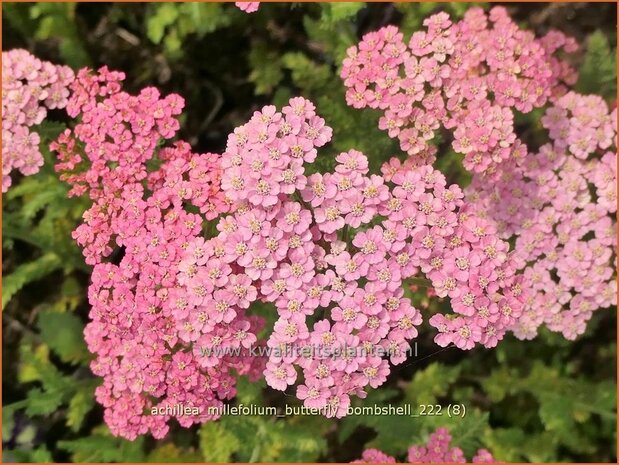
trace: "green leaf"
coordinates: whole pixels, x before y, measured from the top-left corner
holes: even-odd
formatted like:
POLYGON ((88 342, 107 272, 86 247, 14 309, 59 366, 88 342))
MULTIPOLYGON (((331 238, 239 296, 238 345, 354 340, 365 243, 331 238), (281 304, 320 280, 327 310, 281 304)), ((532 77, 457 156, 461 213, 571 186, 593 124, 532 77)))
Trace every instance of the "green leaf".
POLYGON ((50 308, 57 312, 61 312, 74 311, 77 307, 85 298, 83 289, 78 281, 72 276, 68 276, 63 281, 61 289, 58 298, 50 308))
POLYGON ((33 350, 31 343, 25 340, 20 347, 20 357, 18 371, 18 379, 23 383, 34 381, 40 381, 46 391, 61 392, 65 395, 71 394, 75 387, 74 381, 69 378, 63 376, 56 366, 49 361, 49 350, 47 346, 43 344, 40 345, 33 350))
POLYGON ((146 36, 155 44, 163 43, 165 52, 169 58, 180 58, 182 47, 186 37, 194 33, 200 38, 230 23, 230 17, 223 13, 221 5, 216 3, 189 2, 180 4, 172 3, 164 3, 152 5, 146 21, 146 36))
POLYGON ((37 346, 34 350, 28 342, 24 341, 20 347, 20 364, 18 370, 18 379, 20 383, 28 383, 34 381, 40 381, 46 377, 44 373, 45 370, 55 370, 55 367, 49 362, 49 347, 43 344, 37 346))
MULTIPOLYGON (((423 419, 402 415, 351 415, 342 419, 339 438, 340 442, 350 437, 357 427, 371 428, 377 433, 375 438, 365 445, 367 447, 375 447, 389 454, 402 454, 411 444, 412 438, 418 435, 427 417, 423 419)), ((395 406, 399 405, 392 400, 398 392, 390 389, 379 389, 369 392, 365 400, 356 399, 353 404, 360 407, 377 405, 384 406, 391 404, 395 406)), ((412 408, 416 410, 416 405, 412 403, 412 408)))
POLYGON ((149 453, 146 462, 163 463, 197 463, 202 462, 202 458, 200 454, 193 449, 186 450, 178 447, 173 443, 169 442, 157 446, 149 453))
POLYGON ((166 28, 175 23, 179 15, 179 9, 177 5, 173 3, 161 3, 151 6, 154 12, 147 17, 146 24, 146 35, 153 43, 158 44, 162 41, 166 28))
POLYGON ((2 436, 4 441, 9 441, 12 436, 15 425, 14 413, 16 409, 10 405, 4 405, 2 409, 2 436))
POLYGON ((47 148, 50 141, 56 140, 59 135, 66 129, 67 125, 64 123, 50 120, 46 119, 37 126, 37 131, 42 141, 43 148, 47 148))
POLYGON ((291 71, 294 83, 305 92, 313 92, 322 89, 324 92, 324 88, 333 78, 332 74, 327 66, 316 63, 300 52, 288 52, 282 58, 283 66, 291 71))
POLYGON ((52 179, 41 182, 33 177, 24 179, 15 189, 15 192, 8 191, 12 198, 32 192, 32 195, 28 196, 21 209, 21 213, 25 219, 32 220, 38 212, 44 208, 54 204, 59 205, 66 199, 67 193, 65 186, 52 179))
POLYGON ((79 68, 91 65, 91 60, 89 54, 84 46, 86 42, 80 35, 75 20, 76 3, 63 3, 52 2, 48 3, 37 3, 32 6, 30 10, 30 14, 31 18, 37 20, 38 26, 35 35, 36 38, 44 41, 59 41, 59 50, 63 58, 68 65, 74 68, 79 68))
POLYGON ((501 366, 490 373, 487 378, 483 379, 482 384, 485 392, 493 402, 501 402, 505 397, 514 387, 514 385, 504 382, 512 376, 518 376, 517 372, 514 374, 510 368, 506 366, 501 366))
POLYGON ((48 311, 39 314, 38 325, 42 338, 54 352, 58 354, 63 361, 68 362, 77 362, 84 361, 89 359, 89 354, 83 338, 83 330, 84 326, 80 319, 75 315, 71 313, 60 313, 48 311))
POLYGON ((546 395, 541 398, 541 403, 539 411, 540 418, 544 424, 546 430, 556 433, 563 439, 569 441, 572 437, 574 430, 574 423, 573 412, 574 406, 570 397, 556 394, 554 395, 546 395))
POLYGON ((27 395, 27 402, 26 412, 29 416, 42 415, 48 415, 55 411, 59 408, 63 401, 65 393, 61 390, 56 390, 44 391, 39 388, 32 388, 27 395))
MULTIPOLYGON (((363 424, 363 417, 359 416, 346 416, 341 421, 338 430, 338 440, 342 442, 346 441, 353 433, 357 427, 363 424)), ((369 392, 367 397, 364 402, 369 405, 374 404, 382 404, 389 401, 400 392, 394 389, 384 388, 383 389, 375 390, 369 392)), ((356 402, 360 404, 360 400, 356 402)))
POLYGON ((226 416, 215 422, 210 422, 202 425, 200 432, 200 446, 206 461, 228 461, 232 459, 241 462, 296 462, 317 460, 321 453, 326 452, 326 442, 321 433, 330 423, 320 416, 297 416, 280 419, 268 416, 226 416))
POLYGON ((187 2, 179 5, 183 20, 187 22, 187 26, 181 35, 184 36, 188 34, 196 32, 199 38, 220 28, 229 25, 231 21, 230 16, 224 12, 220 3, 187 2))
POLYGON ((489 415, 487 412, 482 413, 478 410, 473 410, 469 409, 464 417, 440 417, 441 426, 447 426, 452 436, 452 443, 462 449, 467 457, 473 457, 480 444, 480 439, 484 431, 488 429, 489 415))
POLYGON ((328 423, 321 417, 311 417, 303 418, 299 417, 285 420, 266 423, 264 417, 262 422, 265 426, 260 430, 261 434, 257 441, 263 441, 262 453, 256 457, 261 462, 299 462, 316 461, 320 455, 326 451, 327 443, 320 433, 328 423))
POLYGON ((207 422, 200 427, 199 438, 200 449, 206 462, 230 462, 233 454, 240 447, 241 443, 238 438, 233 432, 229 431, 218 422, 207 422))
POLYGON ((347 19, 348 19, 356 15, 361 8, 365 7, 365 2, 335 2, 333 3, 321 3, 322 10, 321 24, 323 28, 327 29, 332 27, 333 23, 347 19))
POLYGON ((28 4, 24 3, 21 4, 17 3, 7 3, 2 5, 3 20, 10 24, 12 28, 20 33, 24 38, 32 36, 37 27, 37 23, 31 17, 28 4))
POLYGON ((41 344, 34 351, 30 342, 24 341, 20 347, 20 361, 18 369, 18 378, 21 382, 38 381, 42 384, 42 388, 36 387, 28 391, 25 402, 26 412, 29 416, 40 415, 47 415, 57 410, 60 406, 75 391, 75 383, 69 378, 63 376, 56 366, 51 363, 48 357, 49 353, 47 346, 41 344))
POLYGON ((424 369, 417 372, 414 377, 411 383, 409 383, 406 389, 405 396, 406 400, 413 404, 435 404, 439 398, 446 395, 451 386, 458 378, 460 370, 460 366, 447 366, 436 362, 431 364, 424 369))
POLYGON ((255 95, 264 95, 272 93, 283 77, 282 66, 278 54, 264 43, 258 43, 251 47, 249 55, 249 62, 252 70, 249 76, 249 80, 255 84, 255 95))
POLYGON ((584 61, 579 70, 579 78, 576 88, 582 93, 593 93, 600 94, 608 99, 616 98, 617 86, 616 88, 617 75, 616 49, 611 49, 608 39, 602 31, 598 30, 589 36, 586 47, 586 53, 584 61))
POLYGON ((251 404, 260 405, 266 383, 264 379, 261 379, 257 381, 250 381, 247 377, 243 376, 238 379, 236 386, 237 393, 236 396, 237 402, 247 405, 251 404))
POLYGON ((180 57, 180 51, 182 47, 182 40, 179 33, 178 29, 172 28, 169 33, 165 36, 163 41, 165 52, 170 56, 176 58, 180 57))
MULTIPOLYGON (((355 29, 352 21, 345 21, 335 22, 328 27, 325 27, 325 23, 319 19, 314 20, 308 16, 304 16, 303 21, 304 27, 312 44, 325 52, 325 60, 339 69, 349 47, 357 43, 358 39, 355 33, 355 29)), ((329 5, 336 5, 335 3, 321 3, 322 8, 333 8, 329 5)), ((335 81, 341 86, 340 76, 334 76, 335 81)), ((343 5, 343 3, 338 3, 337 5, 343 5)), ((341 105, 345 105, 344 101, 341 105)))
POLYGON ((94 392, 95 386, 94 382, 89 384, 79 389, 71 399, 69 403, 67 414, 67 424, 71 429, 73 431, 79 431, 85 417, 93 407, 95 402, 94 392))
POLYGON ((35 426, 29 423, 24 429, 20 431, 16 438, 16 443, 22 445, 27 445, 31 444, 34 440, 36 436, 37 430, 35 426))
POLYGON ((520 428, 495 428, 486 430, 484 436, 484 442, 487 448, 492 451, 494 457, 498 460, 510 462, 519 462, 523 461, 523 454, 525 450, 523 447, 527 437, 520 428))
POLYGON ((2 304, 3 311, 6 305, 16 293, 26 285, 42 278, 62 267, 62 262, 55 253, 49 252, 31 262, 24 263, 18 266, 13 272, 6 276, 3 275, 2 304))
POLYGON ((73 462, 143 462, 145 457, 143 450, 144 442, 144 438, 140 437, 134 441, 131 441, 102 434, 95 434, 90 436, 73 440, 62 440, 57 443, 60 449, 68 451, 72 453, 73 462))
POLYGON ((32 451, 31 457, 33 462, 38 463, 49 463, 54 462, 53 456, 46 447, 40 447, 32 451))

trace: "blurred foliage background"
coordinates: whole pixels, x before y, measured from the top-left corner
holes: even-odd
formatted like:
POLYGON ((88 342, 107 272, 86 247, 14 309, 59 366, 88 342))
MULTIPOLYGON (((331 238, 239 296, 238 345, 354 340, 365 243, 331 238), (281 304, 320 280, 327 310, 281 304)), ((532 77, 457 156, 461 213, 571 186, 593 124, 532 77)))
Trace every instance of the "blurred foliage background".
MULTIPOLYGON (((476 447, 487 447, 502 461, 616 462, 616 309, 597 312, 585 335, 572 343, 546 331, 533 341, 523 342, 508 336, 496 350, 441 349, 432 343, 433 331, 424 325, 417 343, 418 355, 393 371, 387 383, 356 404, 465 404, 466 417, 431 416, 421 417, 353 416, 340 420, 301 416, 279 419, 267 417, 229 417, 190 429, 174 427, 164 441, 143 438, 130 442, 112 437, 102 422, 102 411, 92 396, 98 381, 87 368, 90 358, 81 334, 88 315, 86 292, 90 273, 70 235, 86 206, 81 199, 66 199, 67 189, 53 173, 53 159, 45 147, 66 125, 61 113, 52 112, 41 130, 46 164, 39 174, 21 179, 2 199, 3 400, 2 431, 4 461, 122 461, 182 462, 219 461, 348 461, 358 458, 365 447, 378 447, 402 460, 409 445, 422 441, 438 426, 447 426, 468 456, 476 447)), ((223 151, 228 133, 264 104, 282 105, 290 96, 302 95, 316 102, 319 112, 334 129, 333 142, 321 152, 314 169, 330 169, 335 154, 354 147, 370 156, 372 170, 399 151, 394 141, 377 128, 378 114, 370 110, 358 111, 346 107, 339 69, 345 50, 365 33, 388 24, 399 25, 407 38, 430 13, 442 10, 460 18, 468 4, 412 3, 308 3, 262 4, 258 13, 244 14, 232 4, 202 3, 2 3, 3 50, 24 47, 43 59, 76 67, 104 65, 127 72, 126 88, 135 91, 150 84, 182 95, 188 101, 181 134, 198 152, 223 151)), ((577 38, 583 47, 573 58, 580 71, 579 91, 600 93, 611 103, 616 103, 616 3, 507 4, 508 10, 519 23, 540 33, 556 27, 577 38)), ((295 398, 241 378, 236 402, 278 406, 299 404, 295 398)), ((468 179, 447 143, 441 143, 438 165, 452 181, 466 186, 468 179)), ((538 112, 516 118, 532 147, 544 141, 538 112)), ((429 304, 428 314, 449 303, 428 300, 421 292, 409 292, 417 305, 429 304)))

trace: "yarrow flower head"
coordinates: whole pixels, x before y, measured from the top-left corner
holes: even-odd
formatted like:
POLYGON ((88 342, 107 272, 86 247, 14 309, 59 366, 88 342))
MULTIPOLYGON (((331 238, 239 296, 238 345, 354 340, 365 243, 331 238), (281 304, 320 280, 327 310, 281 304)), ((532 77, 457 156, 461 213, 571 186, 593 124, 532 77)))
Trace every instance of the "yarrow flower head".
MULTIPOLYGON (((407 463, 468 463, 461 448, 450 446, 452 438, 447 429, 443 428, 439 428, 429 436, 428 443, 424 445, 412 446, 408 449, 407 463)), ((388 455, 377 449, 366 449, 362 454, 362 458, 350 463, 396 463, 396 459, 388 455)), ((479 449, 472 459, 472 463, 496 463, 491 453, 485 449, 479 449)))
POLYGON ((616 305, 616 262, 617 156, 616 141, 617 109, 610 111, 602 98, 569 92, 557 100, 542 118, 542 125, 548 130, 551 142, 542 146, 537 153, 516 156, 499 168, 500 179, 491 184, 476 178, 467 190, 468 203, 475 206, 479 214, 492 221, 503 238, 514 240, 519 271, 524 273, 523 287, 531 290, 523 315, 514 327, 517 337, 533 338, 542 324, 551 330, 562 333, 567 339, 573 339, 584 332, 586 324, 596 309, 616 305))
POLYGON ((259 7, 260 3, 261 2, 235 2, 235 5, 241 10, 247 13, 252 13, 257 11, 259 7))
POLYGON ((424 20, 426 30, 415 32, 406 45, 400 31, 393 25, 365 35, 359 44, 348 49, 341 76, 347 89, 346 97, 348 104, 356 108, 377 108, 384 111, 378 127, 387 131, 390 137, 399 139, 401 148, 419 165, 431 163, 434 159, 431 141, 440 126, 453 131, 453 150, 464 155, 464 167, 475 173, 493 173, 498 165, 508 159, 513 150, 521 144, 514 132, 513 109, 526 113, 565 92, 561 83, 574 84, 576 73, 557 56, 560 49, 570 53, 577 48, 576 41, 554 30, 538 40, 532 32, 522 30, 510 19, 504 7, 496 6, 486 15, 481 8, 469 8, 462 21, 453 23, 444 11, 424 20))
MULTIPOLYGON (((506 243, 497 239, 488 222, 468 214, 464 206, 462 191, 456 186, 446 186, 445 176, 429 167, 404 167, 393 174, 390 186, 380 176, 368 174, 368 159, 355 149, 337 155, 335 172, 305 175, 305 166, 316 158, 318 149, 331 139, 331 131, 309 100, 294 97, 281 112, 271 105, 254 114, 250 121, 230 134, 222 162, 222 190, 236 205, 233 214, 219 220, 217 236, 206 241, 198 237, 186 250, 192 250, 197 244, 208 253, 201 255, 186 254, 179 267, 178 281, 184 285, 184 292, 193 294, 207 283, 206 294, 186 299, 185 318, 219 309, 236 311, 240 293, 246 306, 257 300, 275 305, 279 317, 267 342, 270 351, 264 374, 269 385, 282 391, 298 383, 296 394, 309 408, 322 408, 327 416, 345 416, 352 395, 365 397, 365 387, 382 385, 390 371, 389 363, 398 364, 406 360, 410 340, 416 337, 422 314, 403 295, 403 279, 425 272, 441 296, 451 296, 455 314, 430 322, 439 329, 438 344, 470 349, 477 343, 491 347, 501 339, 507 327, 515 322, 522 306, 522 293, 514 293, 519 279, 512 275, 506 243), (237 283, 247 283, 239 290, 237 283)), ((198 334, 197 344, 212 353, 216 347, 231 346, 239 342, 198 334)))
MULTIPOLYGON (((453 314, 435 314, 429 320, 430 324, 439 330, 434 342, 441 346, 454 345, 461 349, 471 349, 477 344, 493 348, 503 337, 509 327, 517 322, 521 315, 527 291, 522 285, 522 277, 515 274, 517 264, 515 256, 510 252, 508 243, 499 239, 492 222, 477 215, 474 209, 463 200, 464 194, 457 185, 447 186, 444 175, 428 166, 415 168, 408 160, 392 173, 391 181, 395 186, 392 192, 395 199, 389 202, 389 224, 405 228, 411 240, 409 252, 420 273, 430 280, 433 295, 450 298, 453 314)), ((383 166, 384 172, 399 164, 392 161, 383 166)), ((407 255, 398 255, 400 261, 407 255)))
MULTIPOLYGON (((75 230, 74 237, 83 248, 87 262, 94 265, 89 293, 91 322, 85 328, 85 337, 90 351, 97 355, 90 367, 104 382, 96 391, 96 399, 105 407, 104 418, 113 434, 132 439, 149 431, 156 439, 165 436, 173 416, 184 427, 218 417, 209 408, 221 406, 223 401, 235 395, 235 377, 239 374, 260 375, 259 359, 231 356, 206 363, 194 353, 196 339, 249 341, 262 325, 261 318, 244 315, 245 302, 252 297, 252 287, 242 280, 235 281, 232 294, 213 293, 213 288, 221 283, 227 269, 216 260, 209 261, 208 270, 192 281, 191 292, 181 292, 178 271, 186 254, 191 254, 200 265, 219 252, 219 248, 205 248, 199 240, 205 219, 212 219, 229 209, 228 202, 218 186, 221 173, 218 154, 193 154, 188 144, 181 142, 159 148, 163 140, 172 138, 179 128, 178 117, 183 107, 184 101, 174 94, 162 98, 155 88, 146 88, 136 96, 120 91, 124 74, 101 68, 97 74, 83 68, 73 84, 68 110, 71 115, 81 119, 74 130, 66 130, 51 147, 58 153, 57 169, 72 187, 71 195, 87 195, 94 203, 84 214, 84 223, 75 230), (204 301, 209 311, 189 313, 189 309, 204 301), (185 409, 196 409, 200 414, 184 414, 185 409)), ((194 270, 184 267, 184 277, 196 278, 194 270)))
POLYGON ((6 192, 12 183, 11 172, 15 170, 26 176, 37 173, 43 164, 43 157, 39 149, 40 138, 35 128, 47 117, 47 110, 60 109, 66 106, 69 93, 68 87, 74 78, 74 73, 69 67, 55 65, 49 62, 40 60, 25 50, 15 49, 2 53, 2 166, 3 170, 2 191, 6 192))

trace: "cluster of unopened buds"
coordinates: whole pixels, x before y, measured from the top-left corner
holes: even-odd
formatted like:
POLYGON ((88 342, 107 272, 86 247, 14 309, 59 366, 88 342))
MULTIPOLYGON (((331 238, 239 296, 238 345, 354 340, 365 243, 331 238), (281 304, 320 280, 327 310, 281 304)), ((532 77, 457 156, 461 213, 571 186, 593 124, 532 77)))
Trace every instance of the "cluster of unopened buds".
POLYGON ((537 153, 530 153, 524 158, 516 157, 502 165, 498 172, 500 178, 491 184, 475 177, 467 192, 467 202, 481 214, 494 222, 500 235, 506 240, 514 240, 519 272, 524 272, 524 286, 531 290, 523 315, 514 329, 518 337, 527 338, 535 336, 540 325, 544 324, 552 331, 560 332, 568 339, 574 339, 584 331, 593 311, 616 304, 616 265, 617 154, 616 143, 617 109, 610 111, 603 99, 597 96, 585 96, 570 92, 560 98, 546 112, 541 121, 552 142, 542 146, 537 153))
POLYGON ((74 78, 74 73, 69 67, 55 65, 49 62, 40 60, 25 50, 16 49, 2 53, 2 191, 6 192, 11 185, 11 172, 18 169, 21 174, 28 176, 38 172, 44 161, 39 148, 40 138, 35 128, 45 119, 48 110, 64 108, 69 94, 68 86, 74 78))
POLYGON ((348 104, 356 108, 370 107, 384 111, 378 126, 389 133, 390 138, 399 138, 401 149, 412 157, 416 165, 431 164, 435 157, 431 142, 440 126, 453 131, 453 150, 464 155, 464 167, 476 173, 492 173, 522 145, 514 132, 513 109, 526 113, 566 91, 560 83, 574 84, 576 73, 555 55, 561 50, 571 52, 577 48, 576 41, 554 30, 538 40, 531 31, 521 30, 509 17, 504 7, 491 8, 489 15, 477 7, 468 10, 461 21, 453 23, 445 12, 435 14, 423 21, 428 30, 415 32, 406 46, 401 32, 393 25, 365 35, 359 44, 348 49, 341 73, 347 91, 346 96, 348 104))
MULTIPOLYGON (((261 374, 260 359, 228 356, 213 366, 204 366, 191 352, 192 343, 179 315, 177 275, 182 258, 202 232, 204 219, 213 219, 230 208, 219 188, 220 155, 192 153, 188 144, 181 142, 160 149, 160 141, 174 137, 179 127, 178 118, 185 102, 175 94, 162 98, 156 88, 145 88, 136 97, 121 91, 122 74, 102 68, 96 73, 81 69, 72 87, 72 93, 67 110, 71 116, 82 118, 73 130, 66 130, 51 147, 58 152, 59 162, 56 167, 65 181, 72 185, 71 195, 88 195, 94 204, 84 214, 84 223, 75 230, 74 237, 83 248, 86 261, 94 266, 89 291, 90 321, 85 330, 86 341, 95 358, 91 365, 93 372, 104 379, 96 391, 97 400, 105 407, 104 418, 113 434, 132 439, 149 431, 158 439, 166 435, 170 418, 175 417, 183 427, 217 417, 209 408, 216 408, 235 395, 236 375, 248 373, 253 380, 261 374), (147 169, 156 159, 159 163, 155 170, 147 169), (185 409, 195 413, 187 416, 185 409)), ((261 328, 262 320, 239 311, 219 326, 210 314, 198 313, 191 315, 195 322, 222 336, 246 329, 256 332, 261 328)))
MULTIPOLYGON (((439 428, 430 435, 427 444, 420 446, 411 446, 408 450, 407 459, 406 463, 467 463, 464 453, 460 447, 450 447, 452 438, 447 429, 443 428, 439 428)), ((350 463, 397 463, 395 458, 377 449, 366 449, 362 454, 362 458, 350 463)), ((485 449, 479 449, 472 459, 471 463, 496 463, 491 453, 485 449)))

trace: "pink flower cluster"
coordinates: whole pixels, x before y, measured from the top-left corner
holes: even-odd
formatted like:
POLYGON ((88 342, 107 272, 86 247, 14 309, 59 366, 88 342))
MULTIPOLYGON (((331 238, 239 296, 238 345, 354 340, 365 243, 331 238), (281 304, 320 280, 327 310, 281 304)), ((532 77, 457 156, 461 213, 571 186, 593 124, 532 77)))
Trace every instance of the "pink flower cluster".
POLYGON ((502 238, 514 240, 519 267, 524 272, 525 286, 531 290, 523 316, 513 330, 521 338, 534 338, 540 325, 545 324, 550 330, 562 333, 569 340, 583 333, 594 310, 616 305, 616 264, 617 158, 616 140, 617 110, 610 112, 604 100, 597 96, 585 96, 570 92, 557 100, 555 105, 547 110, 541 121, 549 133, 551 143, 542 146, 538 152, 516 157, 499 168, 500 179, 491 184, 476 178, 468 189, 467 198, 484 215, 494 222, 502 238))
MULTIPOLYGON (((426 445, 422 446, 411 446, 408 450, 407 463, 467 463, 466 459, 462 450, 458 447, 450 447, 452 438, 447 429, 443 428, 438 428, 435 432, 431 434, 426 445)), ((386 454, 378 449, 367 449, 362 454, 362 459, 350 463, 396 463, 395 458, 386 454)), ((472 459, 472 463, 496 463, 491 453, 485 449, 479 449, 472 459)))
POLYGON ((421 272, 430 280, 433 295, 440 297, 449 297, 454 314, 435 314, 429 319, 430 324, 438 329, 439 333, 434 339, 437 344, 444 347, 452 343, 461 349, 471 349, 477 343, 489 348, 495 346, 509 328, 520 318, 528 292, 522 282, 522 277, 516 275, 517 260, 509 250, 509 244, 500 239, 492 222, 477 214, 474 209, 463 200, 464 195, 457 185, 447 186, 443 174, 429 166, 414 168, 414 163, 409 159, 402 164, 395 158, 383 165, 382 169, 385 180, 391 180, 396 186, 392 193, 397 198, 402 190, 415 192, 414 203, 406 202, 401 205, 400 217, 396 221, 408 231, 414 256, 421 272))
POLYGON ((10 175, 13 170, 18 170, 25 176, 37 173, 43 164, 43 157, 39 149, 40 136, 32 127, 38 125, 45 119, 48 109, 64 108, 69 94, 68 85, 74 80, 74 73, 69 67, 56 65, 38 59, 25 50, 15 49, 2 53, 2 191, 6 193, 12 182, 10 175))
POLYGON ((435 315, 430 322, 440 330, 436 343, 469 349, 478 343, 492 348, 518 317, 525 297, 507 254, 508 245, 497 238, 488 222, 470 215, 463 206, 463 193, 458 186, 447 187, 444 176, 430 167, 397 171, 393 176, 391 189, 380 175, 368 175, 368 158, 354 150, 337 155, 335 172, 305 176, 305 163, 313 162, 320 147, 330 140, 332 131, 315 112, 313 103, 296 97, 280 112, 268 105, 230 135, 222 161, 222 189, 236 205, 236 212, 218 222, 218 235, 205 242, 201 237, 191 243, 180 267, 178 282, 184 284, 182 305, 174 317, 186 320, 188 333, 180 337, 196 342, 194 354, 208 354, 201 363, 207 367, 240 345, 248 348, 256 340, 246 327, 240 335, 226 338, 199 324, 198 315, 204 314, 226 324, 255 300, 273 303, 279 316, 267 343, 269 349, 265 375, 269 385, 282 391, 299 382, 296 393, 308 408, 323 408, 326 416, 345 416, 352 395, 365 397, 365 387, 382 385, 390 371, 388 359, 395 365, 404 361, 421 320, 420 313, 403 294, 402 281, 422 271, 430 278, 439 296, 450 296, 456 315, 435 315))
POLYGON ((239 8, 241 10, 247 13, 252 13, 257 11, 259 7, 260 3, 261 2, 235 2, 235 6, 239 8))
POLYGON ((509 17, 504 7, 496 6, 487 15, 478 7, 469 9, 461 21, 453 23, 446 12, 437 13, 423 21, 428 30, 415 32, 406 46, 401 32, 393 25, 365 35, 359 44, 348 49, 341 73, 347 92, 347 103, 356 108, 376 108, 384 111, 378 126, 389 133, 390 138, 399 138, 401 149, 414 158, 416 166, 431 163, 435 153, 430 142, 440 126, 453 131, 453 150, 464 155, 464 168, 477 173, 492 173, 521 143, 514 132, 513 109, 528 112, 565 91, 560 82, 573 83, 576 76, 573 70, 555 55, 561 50, 571 52, 577 48, 575 41, 554 30, 538 40, 531 31, 521 30, 509 17))
MULTIPOLYGON (((94 205, 84 213, 84 223, 75 230, 74 237, 83 248, 87 262, 94 265, 89 293, 91 320, 84 331, 89 350, 97 355, 90 368, 104 380, 96 392, 97 400, 105 407, 104 418, 113 434, 132 439, 149 431, 158 439, 166 435, 169 420, 174 417, 185 427, 217 417, 207 409, 221 406, 223 400, 234 397, 236 374, 260 375, 261 368, 253 366, 260 360, 230 356, 208 366, 202 365, 192 351, 192 331, 185 319, 191 304, 177 291, 181 284, 176 277, 185 253, 198 253, 194 242, 203 232, 203 218, 212 219, 230 208, 219 188, 220 156, 212 154, 194 154, 184 141, 159 149, 162 141, 174 137, 179 127, 178 117, 185 103, 177 94, 162 98, 156 88, 145 88, 136 97, 121 91, 122 74, 101 68, 97 75, 86 69, 81 70, 72 86, 72 94, 67 108, 70 116, 82 118, 73 131, 66 130, 51 147, 58 152, 60 176, 73 186, 71 195, 89 195, 94 205), (198 409, 200 415, 186 414, 185 409, 198 409)), ((213 311, 191 313, 191 319, 197 330, 226 337, 236 336, 243 330, 258 331, 261 326, 260 318, 246 316, 242 310, 218 320, 213 311)), ((211 272, 201 283, 205 294, 214 279, 211 272)))

